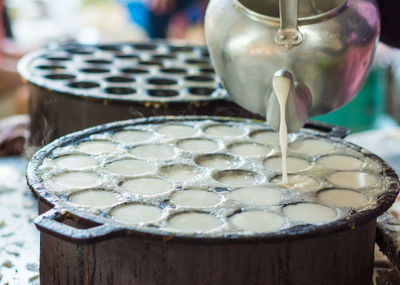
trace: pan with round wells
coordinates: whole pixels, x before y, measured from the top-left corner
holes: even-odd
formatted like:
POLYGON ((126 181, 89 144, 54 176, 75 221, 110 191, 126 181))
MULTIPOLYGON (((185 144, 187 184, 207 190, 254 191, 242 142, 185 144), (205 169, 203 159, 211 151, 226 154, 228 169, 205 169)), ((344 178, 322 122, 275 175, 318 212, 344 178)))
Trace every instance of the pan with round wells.
POLYGON ((42 284, 58 283, 63 284, 372 284, 373 253, 377 217, 390 207, 398 192, 399 181, 393 169, 377 156, 353 144, 319 131, 304 129, 289 136, 288 168, 289 172, 289 185, 281 185, 280 153, 277 136, 265 123, 253 120, 203 116, 185 116, 181 117, 155 117, 110 123, 67 135, 44 147, 35 154, 28 167, 27 177, 31 190, 38 196, 40 216, 34 221, 41 232, 41 258, 40 271, 42 284))
POLYGON ((154 42, 129 42, 108 44, 88 45, 74 43, 59 45, 51 45, 44 49, 28 54, 19 63, 18 70, 22 77, 28 84, 30 93, 29 108, 31 119, 30 132, 31 130, 30 146, 42 146, 63 135, 89 127, 119 120, 162 115, 213 115, 238 116, 254 118, 255 116, 238 106, 229 99, 225 91, 219 88, 220 82, 211 65, 207 48, 165 41, 154 42))

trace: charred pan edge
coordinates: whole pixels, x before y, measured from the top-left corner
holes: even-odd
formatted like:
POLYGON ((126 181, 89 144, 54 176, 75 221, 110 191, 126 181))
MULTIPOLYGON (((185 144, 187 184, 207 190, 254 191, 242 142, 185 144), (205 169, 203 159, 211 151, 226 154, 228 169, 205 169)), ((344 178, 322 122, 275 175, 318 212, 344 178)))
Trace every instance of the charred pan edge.
POLYGON ((381 251, 388 257, 392 264, 396 266, 400 271, 400 236, 399 231, 400 233, 400 222, 396 220, 393 216, 387 213, 378 218, 377 228, 376 241, 381 251))
MULTIPOLYGON (((73 235, 62 236, 72 242, 89 243, 118 236, 133 236, 152 239, 161 239, 169 242, 226 243, 257 243, 261 242, 266 243, 292 240, 302 238, 306 238, 348 230, 353 230, 363 224, 375 219, 387 210, 394 202, 399 190, 399 183, 397 174, 386 162, 374 154, 358 146, 348 142, 312 131, 304 130, 307 134, 321 138, 328 138, 336 142, 350 146, 360 151, 377 162, 381 164, 383 170, 382 174, 390 178, 390 182, 387 186, 387 191, 378 198, 377 205, 374 209, 358 212, 351 216, 321 226, 309 225, 297 226, 274 233, 262 234, 255 234, 251 236, 237 235, 228 235, 220 237, 213 237, 196 234, 187 234, 179 233, 173 234, 156 232, 149 229, 133 229, 128 226, 123 227, 118 223, 106 218, 91 214, 72 207, 46 189, 37 173, 37 169, 48 153, 58 147, 64 146, 75 141, 96 133, 121 129, 127 125, 157 124, 167 121, 198 120, 198 121, 211 120, 218 122, 241 122, 256 123, 261 121, 239 118, 208 116, 160 116, 115 122, 93 127, 67 135, 56 140, 37 151, 28 165, 27 174, 28 185, 34 194, 48 205, 61 212, 67 212, 76 218, 91 221, 95 224, 103 225, 108 228, 108 234, 95 234, 83 239, 73 235)), ((51 234, 58 235, 51 230, 46 230, 51 234)))

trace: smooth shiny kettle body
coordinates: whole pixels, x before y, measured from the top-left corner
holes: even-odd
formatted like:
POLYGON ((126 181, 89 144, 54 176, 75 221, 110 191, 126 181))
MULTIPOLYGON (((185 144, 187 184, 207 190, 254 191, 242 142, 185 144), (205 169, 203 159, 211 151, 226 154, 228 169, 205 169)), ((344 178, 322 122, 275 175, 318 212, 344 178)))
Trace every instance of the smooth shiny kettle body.
MULTIPOLYGON (((206 39, 214 66, 225 87, 234 101, 246 109, 265 116, 268 109, 273 120, 276 116, 271 114, 279 108, 272 92, 272 78, 275 72, 282 69, 290 71, 300 97, 292 98, 292 105, 301 105, 306 117, 327 113, 340 107, 352 99, 360 89, 367 76, 377 44, 380 27, 379 14, 375 0, 299 0, 298 31, 301 37, 300 43, 298 37, 286 39, 280 35, 279 0, 211 0, 207 9, 205 21, 206 39), (293 44, 284 44, 279 40, 291 40, 293 44)), ((293 131, 301 127, 293 125, 289 131, 293 131)), ((293 112, 289 111, 287 115, 289 119, 293 112)))

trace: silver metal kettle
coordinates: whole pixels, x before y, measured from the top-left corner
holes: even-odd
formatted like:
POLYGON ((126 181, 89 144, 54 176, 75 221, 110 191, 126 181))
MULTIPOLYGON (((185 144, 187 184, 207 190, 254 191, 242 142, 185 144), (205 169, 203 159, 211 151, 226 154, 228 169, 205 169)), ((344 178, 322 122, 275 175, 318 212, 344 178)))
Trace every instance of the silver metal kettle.
POLYGON ((279 105, 272 88, 272 76, 285 76, 291 80, 291 88, 286 109, 286 117, 289 132, 296 131, 303 126, 308 117, 327 113, 340 107, 351 100, 359 91, 367 76, 378 41, 380 26, 379 13, 375 0, 211 0, 207 8, 205 19, 206 38, 212 61, 224 87, 234 101, 246 109, 267 117, 268 122, 275 130, 279 129, 279 105))

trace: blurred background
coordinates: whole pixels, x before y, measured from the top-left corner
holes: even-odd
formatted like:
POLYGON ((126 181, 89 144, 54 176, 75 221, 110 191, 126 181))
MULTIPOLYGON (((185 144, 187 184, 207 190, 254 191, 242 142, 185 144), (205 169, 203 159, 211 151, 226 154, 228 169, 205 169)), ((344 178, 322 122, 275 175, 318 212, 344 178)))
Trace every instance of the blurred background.
MULTIPOLYGON (((29 96, 27 88, 16 71, 18 60, 27 53, 58 42, 76 41, 81 43, 90 44, 132 41, 144 41, 155 38, 165 38, 183 41, 190 44, 205 45, 203 21, 207 0, 17 0, 0 0, 0 157, 11 154, 9 150, 1 152, 1 144, 11 134, 7 125, 14 124, 4 118, 18 114, 27 114, 29 96)), ((400 128, 397 127, 400 122, 400 50, 379 44, 373 67, 361 92, 354 100, 339 110, 314 119, 342 126, 350 129, 354 136, 348 139, 369 149, 389 161, 396 170, 400 172, 400 154, 398 146, 400 141, 400 128)), ((0 284, 7 284, 7 280, 20 280, 21 275, 28 278, 30 284, 38 284, 39 237, 31 221, 36 215, 35 202, 26 190, 23 175, 26 165, 26 159, 12 157, 0 159, 0 181, 9 183, 14 189, 16 185, 22 185, 20 191, 10 191, 1 195, 0 209, 4 209, 0 218, 0 265, 4 269, 0 274, 0 284), (4 233, 8 232, 17 233, 17 238, 26 239, 26 232, 33 233, 25 247, 20 256, 4 250, 16 239, 4 233), (14 268, 9 260, 21 260, 14 268), (27 213, 27 219, 22 220, 19 212, 27 213), (19 222, 8 222, 11 227, 6 227, 5 221, 15 221, 19 222), (16 171, 22 175, 12 175, 16 171), (8 279, 4 272, 9 273, 8 279)), ((26 282, 18 282, 14 284, 29 284, 26 282)))
MULTIPOLYGON (((0 51, 0 119, 11 115, 27 113, 27 104, 28 96, 27 91, 16 72, 16 65, 20 57, 31 51, 56 42, 77 41, 83 43, 92 44, 103 42, 139 41, 154 38, 180 39, 191 44, 205 44, 203 24, 203 19, 207 0, 70 0, 66 1, 52 0, 0 0, 0 4, 3 8, 0 51)), ((366 83, 358 96, 349 104, 337 111, 314 119, 347 127, 354 133, 366 130, 379 129, 396 126, 400 121, 400 52, 380 43, 373 67, 366 83)))
POLYGON ((144 41, 153 38, 166 38, 185 41, 191 44, 200 45, 205 44, 203 22, 206 0, 69 0, 65 1, 53 0, 0 0, 1 17, 0 26, 0 119, 16 114, 27 114, 28 92, 27 87, 23 85, 16 71, 17 62, 25 54, 42 47, 57 42, 77 41, 81 43, 92 44, 103 42, 144 41))
MULTIPOLYGON (((39 284, 39 233, 33 224, 33 220, 37 215, 36 201, 27 189, 24 177, 27 161, 23 156, 25 142, 29 135, 28 128, 29 116, 15 116, 28 113, 29 92, 27 84, 23 83, 16 70, 19 59, 26 54, 46 46, 72 41, 88 44, 96 44, 102 42, 146 41, 152 38, 166 38, 185 41, 191 44, 204 44, 203 17, 207 0, 37 0, 0 0, 0 213, 0 284, 39 284)), ((29 155, 28 151, 24 154, 29 155)))

